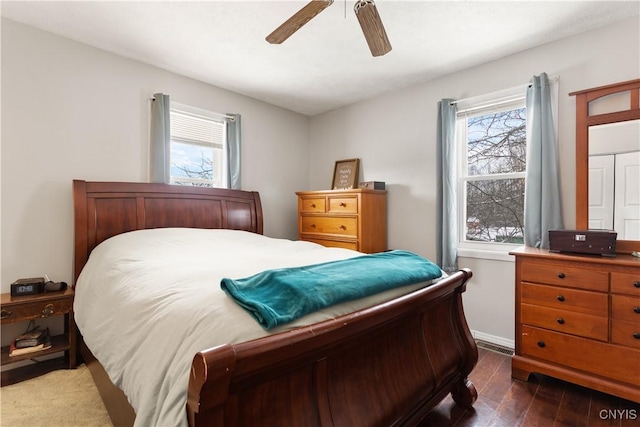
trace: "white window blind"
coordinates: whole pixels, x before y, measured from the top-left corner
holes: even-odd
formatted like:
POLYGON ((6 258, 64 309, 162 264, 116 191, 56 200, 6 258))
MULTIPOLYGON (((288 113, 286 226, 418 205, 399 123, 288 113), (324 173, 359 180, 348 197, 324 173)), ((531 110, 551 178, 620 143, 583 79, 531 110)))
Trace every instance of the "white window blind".
POLYGON ((171 110, 171 139, 177 142, 207 146, 214 146, 221 149, 224 145, 224 137, 225 123, 213 121, 213 119, 181 111, 171 110))
POLYGON ((182 104, 172 103, 170 113, 171 142, 170 167, 171 182, 176 184, 197 186, 220 187, 226 187, 227 168, 226 153, 226 121, 217 114, 182 104))

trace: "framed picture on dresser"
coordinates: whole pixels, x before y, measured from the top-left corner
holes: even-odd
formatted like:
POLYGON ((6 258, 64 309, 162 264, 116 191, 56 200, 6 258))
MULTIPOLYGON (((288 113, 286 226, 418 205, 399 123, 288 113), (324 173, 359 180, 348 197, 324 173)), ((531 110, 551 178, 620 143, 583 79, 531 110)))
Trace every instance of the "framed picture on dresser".
POLYGON ((333 190, 346 189, 348 190, 357 188, 359 169, 359 161, 358 157, 353 159, 348 159, 336 161, 333 174, 332 187, 333 190))

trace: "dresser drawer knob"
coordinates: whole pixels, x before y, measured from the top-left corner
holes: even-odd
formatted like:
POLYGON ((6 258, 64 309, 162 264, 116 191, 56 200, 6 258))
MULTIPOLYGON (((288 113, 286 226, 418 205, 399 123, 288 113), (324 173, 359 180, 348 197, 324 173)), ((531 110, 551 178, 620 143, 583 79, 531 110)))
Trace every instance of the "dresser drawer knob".
POLYGON ((0 319, 5 319, 10 317, 14 314, 13 313, 12 311, 4 310, 5 309, 1 310, 0 319))
POLYGON ((40 317, 49 317, 54 312, 54 308, 53 304, 47 304, 43 310, 42 311, 42 316, 40 317))
POLYGON ((348 228, 344 225, 340 225, 339 228, 343 230, 345 230, 348 228))
POLYGON ((558 317, 557 322, 562 325, 563 323, 564 325, 565 321, 563 318, 559 318, 558 317))
POLYGON ((311 204, 311 208, 316 208, 316 204, 311 204))
POLYGON ((635 332, 632 334, 635 339, 639 339, 640 341, 640 332, 635 332))
POLYGON ((634 287, 636 288, 640 288, 640 281, 635 281, 633 284, 634 287))
POLYGON ((561 302, 565 301, 565 297, 562 295, 558 295, 557 298, 557 300, 561 302))
POLYGON ((540 348, 544 348, 546 345, 544 341, 538 341, 537 344, 540 348))
POLYGON ((340 203, 340 207, 346 207, 347 206, 346 203, 342 202, 340 203))
POLYGON ((563 279, 565 278, 565 274, 561 272, 562 273, 558 273, 557 276, 558 278, 563 279))
POLYGON ((638 306, 634 306, 633 309, 634 312, 640 314, 640 307, 638 306))

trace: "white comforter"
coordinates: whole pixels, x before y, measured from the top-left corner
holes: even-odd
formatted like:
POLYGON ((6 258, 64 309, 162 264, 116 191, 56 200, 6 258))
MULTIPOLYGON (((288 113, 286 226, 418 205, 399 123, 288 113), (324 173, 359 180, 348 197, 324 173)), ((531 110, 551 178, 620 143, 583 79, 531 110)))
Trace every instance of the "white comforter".
POLYGON ((306 316, 290 324, 267 331, 219 288, 222 277, 237 278, 246 277, 267 269, 305 265, 357 256, 359 252, 336 248, 326 248, 314 243, 271 238, 243 231, 170 228, 135 231, 110 238, 94 249, 77 282, 74 308, 76 322, 88 347, 105 368, 113 382, 124 391, 136 412, 136 426, 183 426, 187 424, 185 405, 190 368, 193 357, 197 352, 220 344, 241 342, 338 316, 408 292, 423 285, 412 285, 332 307, 306 316))

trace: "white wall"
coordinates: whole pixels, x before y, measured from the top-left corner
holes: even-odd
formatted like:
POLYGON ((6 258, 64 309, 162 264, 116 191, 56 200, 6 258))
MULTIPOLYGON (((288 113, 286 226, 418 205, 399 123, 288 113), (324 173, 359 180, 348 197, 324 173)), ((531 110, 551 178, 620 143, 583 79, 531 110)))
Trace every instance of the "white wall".
MULTIPOLYGON (((9 283, 19 277, 46 273, 56 280, 71 280, 72 240, 71 179, 145 181, 147 174, 148 97, 155 92, 170 93, 173 100, 220 112, 240 112, 243 117, 243 188, 261 191, 265 216, 265 234, 278 237, 296 238, 296 190, 329 188, 335 160, 356 157, 361 158, 361 180, 386 181, 389 192, 389 247, 409 249, 435 260, 434 242, 436 209, 435 146, 437 101, 445 97, 464 98, 521 85, 540 72, 560 76, 559 138, 565 226, 574 226, 575 168, 574 164, 575 114, 574 99, 566 95, 572 91, 637 78, 640 74, 639 22, 634 19, 534 49, 309 119, 285 110, 3 19, 2 24, 2 99, 1 216, 2 292, 8 292, 9 283)), ((467 316, 472 329, 501 340, 513 340, 513 262, 462 258, 459 266, 472 268, 475 275, 464 297, 467 316)))
MULTIPOLYGON (((640 77, 640 24, 636 18, 526 51, 429 82, 401 90, 312 118, 310 142, 310 189, 326 189, 330 183, 334 160, 361 157, 362 180, 386 181, 388 190, 389 246, 414 251, 435 260, 436 177, 435 150, 437 103, 442 98, 462 99, 526 84, 532 76, 544 72, 551 76, 559 75, 559 143, 563 212, 566 228, 575 226, 575 98, 568 96, 569 92, 640 77)), ((512 262, 461 258, 459 266, 473 268, 475 275, 464 297, 466 314, 472 329, 508 342, 514 339, 514 267, 512 262)))
POLYGON ((2 23, 2 99, 1 236, 2 270, 0 276, 2 292, 8 292, 10 283, 18 278, 48 274, 51 279, 72 282, 72 202, 71 183, 73 179, 116 181, 146 181, 148 173, 148 127, 149 97, 156 92, 168 93, 174 101, 218 112, 242 113, 242 188, 260 191, 265 217, 265 234, 274 237, 297 238, 297 200, 294 192, 308 188, 308 150, 309 118, 305 116, 72 41, 3 18, 2 23))

